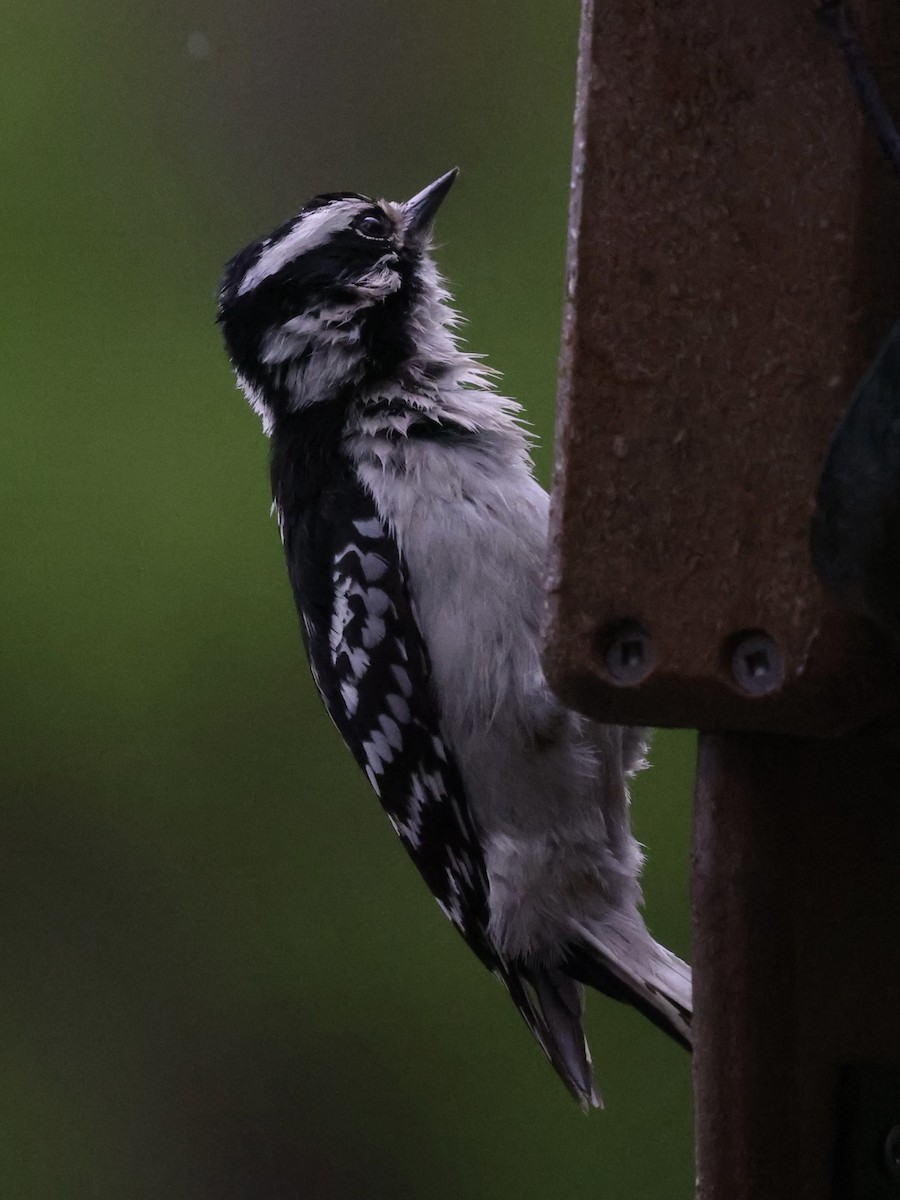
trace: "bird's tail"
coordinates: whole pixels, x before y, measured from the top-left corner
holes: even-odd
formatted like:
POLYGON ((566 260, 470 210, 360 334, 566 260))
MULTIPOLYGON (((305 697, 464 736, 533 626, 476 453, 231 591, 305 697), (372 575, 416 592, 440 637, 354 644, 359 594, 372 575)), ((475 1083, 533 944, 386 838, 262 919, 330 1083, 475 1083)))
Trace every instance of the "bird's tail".
POLYGON ((692 1049, 692 991, 690 966, 651 938, 639 916, 631 917, 620 914, 600 924, 579 924, 577 938, 570 943, 565 968, 575 979, 613 998, 631 1005, 686 1049, 692 1049))
POLYGON ((595 1086, 590 1051, 582 1029, 583 990, 579 983, 558 968, 517 964, 516 969, 508 969, 502 977, 518 1010, 563 1082, 585 1112, 591 1107, 603 1107, 602 1099, 595 1086))
POLYGON ((594 1080, 591 1055, 582 1029, 583 983, 619 1001, 631 1005, 686 1049, 691 1050, 691 972, 689 966, 651 938, 639 916, 619 914, 597 925, 577 925, 576 935, 567 946, 567 958, 557 967, 517 963, 501 972, 518 1010, 569 1091, 584 1110, 604 1105, 594 1080))

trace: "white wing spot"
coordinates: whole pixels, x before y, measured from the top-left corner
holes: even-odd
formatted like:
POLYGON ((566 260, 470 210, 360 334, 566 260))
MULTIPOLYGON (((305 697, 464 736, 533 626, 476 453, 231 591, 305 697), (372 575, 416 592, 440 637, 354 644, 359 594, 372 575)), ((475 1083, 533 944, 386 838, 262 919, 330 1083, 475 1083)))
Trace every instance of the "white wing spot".
POLYGON ((422 778, 418 775, 413 775, 410 780, 411 788, 409 799, 409 815, 404 821, 398 821, 398 831, 408 844, 416 849, 420 846, 423 809, 427 801, 435 797, 426 793, 422 778))
POLYGON ((380 521, 376 518, 372 518, 365 520, 358 520, 353 522, 355 528, 361 536, 374 539, 382 537, 384 532, 380 521))
POLYGON ((383 616, 391 607, 391 601, 388 593, 379 588, 374 587, 367 590, 362 593, 363 600, 368 612, 373 615, 379 617, 383 616))
POLYGON ((384 620, 377 616, 369 615, 361 635, 362 644, 367 649, 372 649, 381 643, 385 637, 386 627, 384 620))
POLYGON ((360 563, 365 577, 368 582, 376 582, 384 575, 387 570, 388 564, 381 556, 374 553, 367 553, 360 556, 360 563))
POLYGON ((390 692, 386 697, 386 703, 395 718, 402 724, 406 724, 410 722, 411 718, 411 712, 409 707, 405 700, 400 696, 390 692))
POLYGON ((385 735, 378 729, 371 731, 369 738, 363 743, 362 748, 368 763, 377 774, 381 774, 384 766, 392 761, 394 757, 394 750, 385 735))
POLYGON ((329 633, 329 645, 333 656, 337 654, 344 641, 344 637, 347 626, 353 618, 353 614, 349 604, 349 590, 341 577, 336 575, 335 580, 337 588, 334 600, 334 605, 329 633))
POLYGON ((454 861, 456 857, 451 855, 451 861, 447 868, 446 875, 449 894, 446 912, 453 924, 460 928, 463 928, 463 917, 458 869, 458 861, 454 861))
POLYGON ((379 719, 379 726, 390 745, 396 750, 401 750, 403 743, 402 735, 399 727, 396 722, 389 717, 382 715, 379 719))
POLYGON ((458 856, 452 848, 448 847, 447 852, 449 863, 448 871, 452 872, 455 879, 462 879, 471 884, 472 879, 471 866, 468 860, 463 859, 458 856))
POLYGON ((403 667, 394 665, 391 668, 392 673, 404 697, 410 698, 412 694, 412 684, 408 673, 403 667))
MULTIPOLYGON (((329 632, 329 644, 332 654, 332 661, 336 663, 338 657, 342 652, 347 656, 353 677, 359 680, 369 665, 369 655, 365 652, 376 646, 385 634, 385 623, 380 616, 391 606, 389 596, 381 589, 365 589, 344 574, 339 568, 333 572, 334 590, 334 605, 329 632), (361 598, 367 613, 367 619, 361 635, 362 645, 350 645, 346 638, 347 628, 356 616, 350 602, 353 596, 361 598)), ((352 550, 358 554, 356 547, 348 546, 341 554, 345 554, 352 550)))
POLYGON ((343 652, 347 657, 351 673, 355 680, 360 680, 369 666, 370 662, 369 656, 363 648, 346 645, 343 648, 343 652))

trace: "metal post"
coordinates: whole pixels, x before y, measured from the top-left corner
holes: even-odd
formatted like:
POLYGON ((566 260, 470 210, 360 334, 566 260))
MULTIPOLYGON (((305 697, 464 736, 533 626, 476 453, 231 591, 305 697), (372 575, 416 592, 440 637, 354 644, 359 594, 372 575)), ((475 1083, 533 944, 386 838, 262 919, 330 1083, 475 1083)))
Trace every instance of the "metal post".
POLYGON ((700 1200, 869 1200, 900 1195, 900 1176, 891 1176, 887 1145, 892 1130, 900 1124, 900 746, 877 736, 825 741, 746 734, 709 734, 701 736, 696 803, 694 885, 697 1156, 700 1200), (847 1085, 863 1092, 854 1112, 844 1104, 847 1085))

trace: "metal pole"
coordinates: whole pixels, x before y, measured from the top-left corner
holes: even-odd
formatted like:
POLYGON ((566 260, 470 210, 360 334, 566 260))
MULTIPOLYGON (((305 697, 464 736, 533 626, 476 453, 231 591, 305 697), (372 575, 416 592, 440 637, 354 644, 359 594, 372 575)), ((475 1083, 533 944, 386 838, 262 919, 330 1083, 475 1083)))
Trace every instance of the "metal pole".
POLYGON ((889 1140, 900 1127, 900 752, 896 741, 875 736, 829 741, 743 734, 708 734, 701 736, 697 783, 694 866, 697 1156, 700 1200, 869 1200, 900 1195, 900 1168, 891 1166, 889 1140))

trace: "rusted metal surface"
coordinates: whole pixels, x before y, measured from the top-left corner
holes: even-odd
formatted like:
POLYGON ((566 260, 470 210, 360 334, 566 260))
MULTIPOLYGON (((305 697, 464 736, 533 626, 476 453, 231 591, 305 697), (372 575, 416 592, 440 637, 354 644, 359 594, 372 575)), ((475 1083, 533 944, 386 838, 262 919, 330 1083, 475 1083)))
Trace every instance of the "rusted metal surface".
POLYGON ((900 748, 897 742, 864 738, 819 741, 750 734, 702 735, 697 800, 694 889, 695 1063, 699 1200, 869 1200, 900 1193, 900 1182, 887 1174, 888 1137, 900 1121, 900 1089, 879 1098, 880 1106, 857 1104, 857 1119, 840 1102, 847 1073, 885 1075, 900 1066, 900 748))
MULTIPOLYGON (((858 727, 895 707, 900 693, 894 660, 871 625, 829 603, 810 567, 808 529, 819 466, 852 390, 900 310, 900 192, 862 121, 840 57, 806 0, 607 0, 585 10, 580 56, 569 270, 549 579, 548 675, 560 695, 596 717, 631 723, 831 735, 858 727), (774 664, 744 653, 742 638, 764 636, 774 651, 775 684, 754 693, 742 689, 740 676, 774 664), (647 662, 619 643, 623 624, 650 640, 647 662)), ((885 70, 900 27, 895 0, 858 5, 888 96, 898 98, 896 71, 885 70)))

